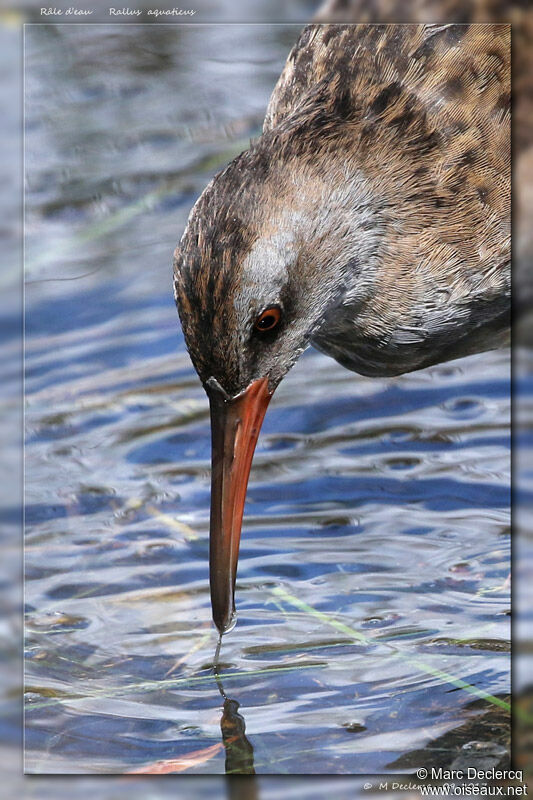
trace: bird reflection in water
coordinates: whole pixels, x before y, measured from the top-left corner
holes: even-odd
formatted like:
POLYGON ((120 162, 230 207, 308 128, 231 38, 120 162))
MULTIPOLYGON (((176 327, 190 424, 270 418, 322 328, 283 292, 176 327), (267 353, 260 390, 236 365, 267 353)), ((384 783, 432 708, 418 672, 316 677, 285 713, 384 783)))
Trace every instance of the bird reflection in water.
MULTIPOLYGON (((222 637, 220 635, 215 654, 214 663, 214 673, 218 688, 224 702, 221 720, 221 733, 226 756, 225 765, 226 774, 235 776, 242 775, 255 775, 253 746, 246 736, 244 718, 239 712, 239 703, 226 695, 219 672, 219 656, 222 637)), ((255 779, 245 781, 235 780, 230 781, 229 790, 230 800, 257 800, 258 795, 255 779)))

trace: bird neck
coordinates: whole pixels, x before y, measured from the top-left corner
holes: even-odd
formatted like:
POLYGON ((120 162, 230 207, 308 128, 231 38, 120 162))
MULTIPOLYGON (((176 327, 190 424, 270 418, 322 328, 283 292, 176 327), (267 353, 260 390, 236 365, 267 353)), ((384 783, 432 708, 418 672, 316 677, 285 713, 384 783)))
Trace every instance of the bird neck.
POLYGON ((339 308, 348 303, 352 306, 365 302, 372 294, 387 226, 386 207, 362 173, 357 171, 349 172, 340 165, 334 165, 335 169, 324 175, 308 174, 303 176, 293 173, 294 190, 290 201, 279 218, 279 230, 284 231, 295 256, 288 269, 289 279, 307 305, 308 318, 311 322, 310 336, 337 313, 339 308))

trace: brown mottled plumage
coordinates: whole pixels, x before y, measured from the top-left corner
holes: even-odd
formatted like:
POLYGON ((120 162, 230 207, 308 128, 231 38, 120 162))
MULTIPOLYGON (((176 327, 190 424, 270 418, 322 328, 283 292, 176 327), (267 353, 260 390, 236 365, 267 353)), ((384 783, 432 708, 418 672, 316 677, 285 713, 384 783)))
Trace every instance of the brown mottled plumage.
POLYGON ((513 253, 514 319, 526 323, 522 333, 531 337, 533 300, 533 242, 530 217, 531 203, 529 199, 533 191, 533 14, 530 0, 325 0, 315 14, 314 21, 336 23, 504 23, 512 25, 513 74, 512 79, 513 114, 512 135, 513 161, 513 253))
MULTIPOLYGON (((316 344, 345 364, 367 374, 394 374, 503 343, 506 334, 510 281, 510 224, 509 27, 488 25, 380 25, 358 26, 326 25, 308 27, 291 53, 268 107, 264 131, 274 129, 300 112, 309 116, 306 125, 311 135, 317 134, 314 121, 319 116, 318 128, 324 132, 322 117, 344 116, 345 141, 340 144, 354 158, 375 193, 395 217, 388 224, 372 297, 358 309, 356 322, 362 346, 355 359, 345 354, 345 320, 325 324, 316 336, 316 344), (454 342, 442 342, 445 329, 454 342), (378 339, 383 358, 375 353, 378 339)), ((327 143, 327 135, 316 135, 316 152, 320 158, 320 146, 327 143)))
POLYGON ((533 16, 530 0, 325 0, 314 16, 314 22, 331 23, 501 23, 512 25, 513 53, 513 144, 515 155, 533 145, 533 16))
POLYGON ((355 371, 369 375, 398 374, 505 343, 508 329, 510 294, 510 25, 316 25, 307 26, 292 51, 268 106, 262 137, 213 179, 196 204, 175 257, 175 292, 186 341, 196 368, 210 396, 213 428, 212 553, 212 592, 215 620, 221 632, 230 626, 242 506, 253 449, 270 394, 309 342, 355 371), (276 308, 281 321, 271 330, 258 330, 257 319, 267 308, 276 308))

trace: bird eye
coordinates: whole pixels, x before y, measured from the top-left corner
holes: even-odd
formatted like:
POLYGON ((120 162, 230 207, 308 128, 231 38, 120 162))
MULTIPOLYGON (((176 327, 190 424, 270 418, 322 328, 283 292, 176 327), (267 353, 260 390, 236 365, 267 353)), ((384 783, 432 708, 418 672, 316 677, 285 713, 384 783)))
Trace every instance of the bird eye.
POLYGON ((273 306, 264 310, 257 318, 254 325, 255 330, 262 332, 272 331, 279 323, 281 319, 281 309, 277 306, 273 306))

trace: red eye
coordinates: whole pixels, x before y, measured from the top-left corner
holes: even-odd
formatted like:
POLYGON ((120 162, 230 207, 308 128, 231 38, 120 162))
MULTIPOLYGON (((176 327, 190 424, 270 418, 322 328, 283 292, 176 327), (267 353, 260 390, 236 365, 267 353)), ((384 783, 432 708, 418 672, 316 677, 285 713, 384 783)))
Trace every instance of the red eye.
POLYGON ((254 326, 257 331, 264 332, 272 330, 279 324, 281 317, 281 311, 279 307, 274 306, 264 310, 256 320, 254 326))

